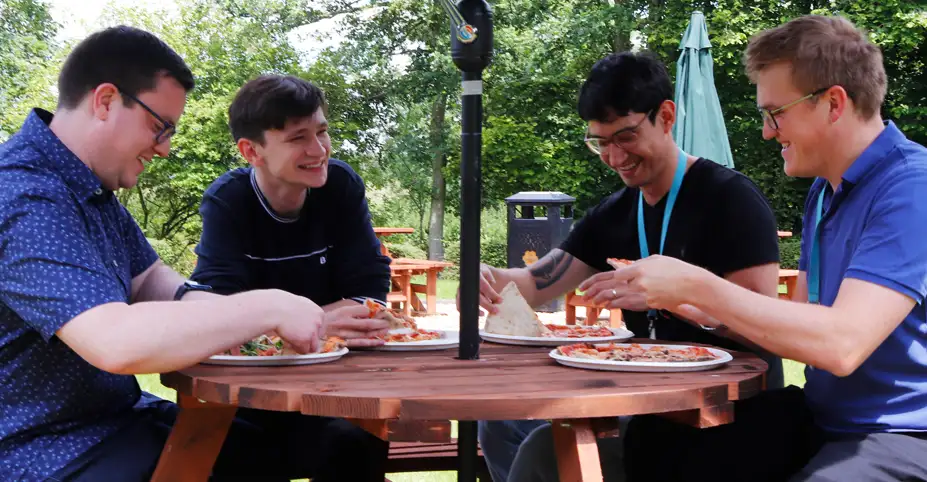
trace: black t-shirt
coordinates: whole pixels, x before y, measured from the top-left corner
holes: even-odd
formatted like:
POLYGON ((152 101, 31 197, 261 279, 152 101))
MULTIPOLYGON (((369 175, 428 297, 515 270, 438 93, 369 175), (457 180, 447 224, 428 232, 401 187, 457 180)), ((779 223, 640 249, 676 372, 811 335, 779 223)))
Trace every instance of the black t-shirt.
POLYGON ((373 232, 363 182, 356 172, 343 162, 330 158, 326 185, 310 190, 298 219, 285 219, 276 214, 257 187, 252 168, 235 169, 218 178, 205 192, 200 210, 203 220, 203 232, 196 250, 198 261, 192 279, 211 286, 219 293, 230 294, 253 289, 279 289, 309 298, 320 306, 344 299, 353 299, 360 302, 367 298, 384 301, 390 285, 390 259, 380 253, 380 243, 373 232))
MULTIPOLYGON (((754 183, 744 175, 706 159, 698 159, 685 174, 668 226, 663 255, 670 256, 704 268, 719 276, 751 267, 779 261, 777 226, 774 214, 767 200, 754 183)), ((638 238, 637 217, 640 190, 636 188, 625 188, 607 197, 577 222, 561 248, 579 260, 600 271, 611 270, 606 258, 636 260, 641 258, 638 238)), ((653 326, 656 339, 705 343, 735 350, 747 350, 741 344, 671 317, 658 319, 653 326)), ((644 220, 650 254, 659 254, 660 237, 667 195, 654 206, 644 205, 644 220)), ((623 310, 622 314, 628 328, 638 337, 650 337, 650 328, 646 313, 623 310)), ((774 367, 770 372, 770 379, 774 377, 774 367)))

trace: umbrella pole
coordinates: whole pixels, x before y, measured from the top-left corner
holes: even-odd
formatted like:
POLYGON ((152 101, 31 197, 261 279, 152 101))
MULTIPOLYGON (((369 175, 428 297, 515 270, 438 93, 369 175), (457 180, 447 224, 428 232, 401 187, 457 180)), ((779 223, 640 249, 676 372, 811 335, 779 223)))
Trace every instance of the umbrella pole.
MULTIPOLYGON (((462 360, 478 360, 480 338, 478 333, 481 191, 482 71, 491 63, 493 36, 491 11, 485 0, 460 0, 455 7, 450 0, 438 0, 448 12, 451 22, 451 56, 456 66, 462 71, 461 156, 461 199, 460 326, 458 358, 462 360)), ((460 421, 458 425, 458 482, 475 482, 477 462, 477 425, 475 421, 460 421)))
POLYGON ((460 318, 460 334, 459 359, 472 360, 479 358, 479 346, 480 340, 478 331, 479 303, 480 228, 481 206, 481 164, 482 76, 480 71, 473 72, 463 71, 462 76, 463 82, 461 140, 461 199, 460 318))

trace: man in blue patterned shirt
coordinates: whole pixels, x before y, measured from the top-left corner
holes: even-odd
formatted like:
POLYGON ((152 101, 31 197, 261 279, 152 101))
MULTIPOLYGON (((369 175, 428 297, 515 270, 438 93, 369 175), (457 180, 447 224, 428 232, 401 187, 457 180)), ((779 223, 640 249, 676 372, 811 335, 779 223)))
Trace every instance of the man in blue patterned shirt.
MULTIPOLYGON (((165 372, 183 368, 266 332, 275 331, 301 352, 316 350, 321 336, 345 332, 380 333, 386 322, 365 319, 364 307, 348 307, 326 314, 310 300, 277 290, 251 291, 225 297, 192 289, 180 276, 161 262, 132 218, 112 194, 115 189, 133 187, 147 162, 169 154, 170 140, 194 82, 191 71, 172 49, 149 33, 129 27, 118 27, 95 33, 76 47, 64 64, 59 79, 59 103, 56 115, 36 108, 0 151, 0 330, 0 480, 142 481, 150 479, 178 407, 141 391, 133 374, 165 372)), ((234 422, 214 468, 214 480, 285 480, 305 476, 318 480, 383 480, 384 443, 343 420, 268 412, 234 422)))

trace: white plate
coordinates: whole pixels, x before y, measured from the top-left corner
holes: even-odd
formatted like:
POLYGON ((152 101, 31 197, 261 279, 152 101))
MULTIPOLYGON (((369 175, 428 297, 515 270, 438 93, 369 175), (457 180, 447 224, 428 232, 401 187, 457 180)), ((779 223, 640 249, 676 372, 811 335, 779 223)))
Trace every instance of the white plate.
MULTIPOLYGON (((733 360, 732 355, 724 350, 708 347, 704 347, 720 358, 715 360, 696 362, 632 362, 589 359, 570 357, 559 354, 556 348, 548 354, 559 363, 568 366, 587 369, 613 371, 652 372, 680 372, 709 370, 723 365, 733 360)), ((673 349, 686 349, 692 345, 642 344, 638 344, 644 348, 655 346, 663 346, 673 349)), ((618 344, 623 347, 629 344, 618 344)))
POLYGON ((427 331, 437 331, 442 334, 441 338, 429 340, 410 342, 389 342, 381 346, 369 347, 355 347, 355 349, 362 350, 391 351, 417 351, 442 350, 458 346, 459 342, 459 332, 455 331, 431 330, 427 331))
POLYGON ((611 342, 627 340, 634 336, 633 332, 620 328, 609 328, 614 336, 576 338, 560 337, 531 337, 507 335, 486 332, 481 329, 479 333, 484 340, 495 343, 503 344, 529 346, 558 346, 566 344, 581 343, 611 342))
POLYGON ((348 348, 344 347, 336 351, 327 353, 319 353, 296 355, 262 356, 245 356, 215 355, 201 362, 202 364, 219 365, 248 366, 275 366, 304 365, 331 362, 339 359, 349 352, 348 348))

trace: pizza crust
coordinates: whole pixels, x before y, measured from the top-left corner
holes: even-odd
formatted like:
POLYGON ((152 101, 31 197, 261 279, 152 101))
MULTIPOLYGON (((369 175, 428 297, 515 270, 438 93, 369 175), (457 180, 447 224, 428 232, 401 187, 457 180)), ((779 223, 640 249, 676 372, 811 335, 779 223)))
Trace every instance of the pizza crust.
POLYGON ((513 336, 540 337, 551 331, 541 323, 536 314, 521 294, 514 282, 509 282, 500 293, 502 300, 496 305, 498 312, 487 316, 485 327, 486 332, 513 336))

